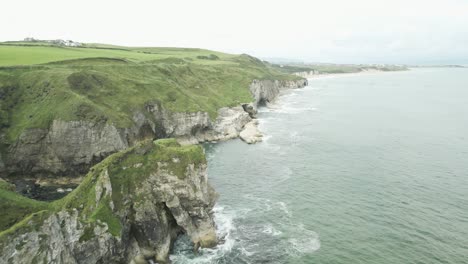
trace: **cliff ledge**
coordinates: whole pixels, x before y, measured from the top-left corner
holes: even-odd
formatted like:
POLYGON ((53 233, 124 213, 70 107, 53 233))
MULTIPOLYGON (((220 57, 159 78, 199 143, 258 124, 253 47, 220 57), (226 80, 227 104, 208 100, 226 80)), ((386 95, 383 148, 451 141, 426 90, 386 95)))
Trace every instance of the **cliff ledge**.
POLYGON ((214 205, 217 195, 208 183, 205 157, 202 147, 197 145, 181 146, 172 138, 154 141, 144 141, 129 149, 113 154, 92 168, 78 188, 63 199, 48 203, 29 200, 16 194, 5 184, 0 185, 0 195, 9 201, 1 204, 7 215, 13 215, 8 212, 23 208, 24 218, 17 222, 2 222, 0 237, 0 263, 147 263, 151 260, 161 263, 168 263, 168 255, 174 241, 179 234, 185 233, 191 238, 195 248, 216 246, 217 242, 214 223, 211 211, 214 205))

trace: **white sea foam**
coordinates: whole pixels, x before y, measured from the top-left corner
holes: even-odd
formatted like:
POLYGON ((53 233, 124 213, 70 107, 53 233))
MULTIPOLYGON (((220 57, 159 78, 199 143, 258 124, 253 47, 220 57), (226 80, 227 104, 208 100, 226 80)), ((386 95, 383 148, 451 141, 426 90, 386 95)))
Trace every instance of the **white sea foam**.
POLYGON ((306 112, 310 112, 317 111, 317 108, 315 107, 299 107, 289 106, 285 105, 285 106, 272 110, 276 113, 287 114, 297 114, 306 112))
POLYGON ((272 234, 273 232, 273 227, 271 223, 269 223, 263 227, 262 233, 268 234, 272 234))
POLYGON ((279 100, 276 102, 279 102, 290 99, 296 97, 300 94, 300 91, 296 90, 289 90, 285 92, 280 94, 279 100))
POLYGON ((257 197, 253 195, 249 194, 243 196, 244 198, 258 202, 258 205, 261 207, 262 211, 271 211, 272 209, 272 204, 271 200, 265 198, 257 197))
POLYGON ((292 213, 289 211, 287 206, 286 203, 282 202, 277 202, 277 205, 278 203, 280 209, 283 213, 289 217, 292 217, 292 213))
POLYGON ((248 257, 252 256, 254 253, 255 252, 251 252, 246 249, 243 247, 241 247, 240 250, 242 254, 248 257))
POLYGON ((217 155, 215 153, 211 153, 206 155, 207 160, 211 160, 215 158, 214 157, 217 155))
POLYGON ((316 237, 311 237, 307 238, 306 237, 302 238, 293 238, 288 240, 291 244, 294 250, 301 254, 311 253, 318 250, 320 247, 320 240, 316 237))
POLYGON ((269 106, 271 107, 259 107, 257 110, 258 113, 267 113, 272 112, 273 107, 269 106))
POLYGON ((275 229, 272 234, 274 236, 278 236, 282 234, 282 232, 278 230, 275 229))
POLYGON ((181 253, 169 256, 172 262, 178 264, 192 263, 199 264, 207 264, 215 262, 215 261, 231 251, 235 244, 236 240, 233 236, 232 232, 236 229, 233 223, 234 215, 232 212, 226 211, 223 207, 215 206, 213 210, 214 214, 214 219, 216 224, 217 232, 218 237, 221 242, 215 248, 205 249, 200 249, 199 254, 195 257, 191 254, 185 254, 181 253))
POLYGON ((317 238, 312 237, 310 238, 299 238, 301 239, 293 238, 288 240, 291 244, 294 250, 301 254, 311 253, 318 250, 320 247, 320 240, 317 238))
POLYGON ((295 229, 296 233, 294 237, 289 239, 288 242, 291 244, 292 248, 296 253, 301 254, 311 253, 320 249, 321 243, 320 245, 319 235, 315 232, 311 230, 306 229, 303 224, 299 224, 295 229))
POLYGON ((264 226, 262 232, 263 233, 268 234, 273 236, 277 236, 282 234, 282 232, 278 230, 270 223, 269 223, 265 225, 264 226))
POLYGON ((272 135, 267 134, 263 136, 262 141, 263 142, 268 142, 272 137, 272 135))
POLYGON ((224 253, 230 251, 234 245, 235 241, 236 240, 232 237, 232 233, 235 228, 234 223, 233 225, 234 214, 224 210, 224 207, 217 206, 213 209, 214 215, 214 219, 216 224, 218 237, 224 240, 224 244, 218 245, 217 249, 224 253))
MULTIPOLYGON (((283 254, 300 255, 312 252, 320 248, 320 242, 315 232, 305 229, 303 225, 298 225, 286 203, 282 201, 260 197, 255 193, 241 195, 239 204, 244 204, 242 208, 237 208, 233 211, 218 205, 214 208, 214 218, 217 228, 217 234, 221 243, 213 249, 201 249, 198 255, 194 255, 190 247, 184 251, 180 251, 174 256, 170 256, 174 264, 196 263, 194 264, 224 263, 229 259, 228 263, 232 263, 232 258, 239 260, 240 258, 244 263, 253 262, 259 259, 267 247, 279 255, 283 254)), ((268 134, 269 129, 278 126, 275 124, 291 114, 308 113, 318 109, 301 101, 302 90, 291 90, 281 94, 277 101, 267 107, 258 108, 259 116, 259 127, 265 134, 259 147, 276 155, 284 155, 289 147, 276 144, 275 139, 277 134, 281 137, 285 132, 292 142, 303 140, 300 131, 292 131, 276 129, 273 134, 268 134)), ((293 173, 290 167, 281 165, 276 168, 281 172, 279 177, 270 180, 270 184, 274 185, 279 184, 289 179, 293 173)), ((209 158, 211 161, 219 150, 215 148, 209 158)))
MULTIPOLYGON (((263 148, 267 148, 270 151, 275 153, 275 155, 283 155, 285 154, 284 151, 281 151, 281 146, 277 144, 272 143, 272 140, 266 142, 262 142, 266 144, 261 144, 262 149, 263 148)), ((273 137, 272 135, 271 137, 273 137)), ((272 138, 268 138, 270 139, 272 138)))

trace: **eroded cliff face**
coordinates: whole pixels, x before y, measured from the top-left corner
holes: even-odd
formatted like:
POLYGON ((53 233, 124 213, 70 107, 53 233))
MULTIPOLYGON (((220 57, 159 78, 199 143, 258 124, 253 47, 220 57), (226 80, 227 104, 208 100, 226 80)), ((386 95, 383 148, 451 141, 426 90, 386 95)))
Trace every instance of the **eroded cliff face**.
MULTIPOLYGON (((147 103, 142 111, 133 113, 133 125, 128 128, 120 128, 106 122, 96 123, 84 120, 76 121, 70 121, 54 120, 48 129, 30 129, 23 132, 15 143, 8 148, 0 161, 0 176, 19 175, 50 177, 55 176, 75 176, 84 174, 90 167, 111 154, 127 148, 144 139, 153 139, 171 137, 177 138, 182 142, 193 144, 201 142, 226 140, 238 137, 248 123, 253 124, 252 120, 255 116, 257 106, 273 102, 283 89, 300 88, 307 85, 306 79, 292 81, 282 80, 254 80, 249 88, 255 101, 230 108, 226 107, 219 109, 216 120, 211 120, 207 112, 181 113, 176 113, 166 110, 160 103, 147 103)), ((243 133, 248 137, 242 137, 246 142, 255 143, 261 139, 256 132, 251 132, 251 126, 248 133, 243 133)))
POLYGON ((86 166, 99 161, 108 155, 128 147, 129 143, 117 128, 112 125, 106 124, 97 124, 86 121, 71 121, 67 122, 55 119, 49 129, 29 129, 22 133, 17 141, 10 149, 10 156, 6 162, 6 166, 9 172, 14 172, 27 175, 29 173, 49 173, 57 175, 64 174, 70 171, 75 171, 78 173, 84 173, 90 168, 86 166))
POLYGON ((168 262, 168 254, 177 235, 184 233, 190 237, 196 248, 216 246, 217 240, 212 211, 217 195, 208 183, 205 157, 201 146, 182 146, 173 139, 165 139, 156 141, 145 141, 132 148, 112 155, 91 169, 79 187, 66 197, 49 205, 46 210, 35 212, 0 234, 0 263, 147 263, 151 260, 160 263, 168 262))
POLYGON ((265 105, 274 101, 278 96, 282 90, 287 89, 301 88, 307 85, 307 79, 302 79, 300 80, 254 80, 249 88, 255 100, 253 105, 256 107, 260 105, 265 105))
POLYGON ((294 75, 299 76, 303 78, 311 78, 321 74, 324 74, 317 70, 309 70, 311 71, 298 72, 294 73, 294 75))
MULTIPOLYGON (((147 263, 151 260, 160 263, 166 263, 173 243, 178 235, 184 233, 190 237, 195 248, 215 246, 217 242, 214 223, 211 211, 217 196, 208 183, 205 158, 200 145, 181 145, 174 139, 164 139, 153 142, 154 138, 176 137, 180 141, 191 143, 223 140, 240 137, 249 144, 261 141, 261 135, 257 129, 255 117, 258 105, 272 103, 283 89, 304 87, 308 81, 264 81, 254 80, 249 88, 255 101, 234 107, 219 109, 217 120, 211 120, 206 112, 188 113, 172 113, 157 103, 148 103, 143 112, 136 112, 133 117, 134 125, 128 128, 118 128, 111 124, 82 121, 66 121, 55 120, 48 129, 33 129, 25 131, 7 153, 8 157, 0 163, 3 174, 27 174, 78 175, 104 158, 90 170, 77 189, 64 198, 48 205, 40 204, 41 211, 35 211, 19 222, 0 233, 0 263, 147 263)), ((4 191, 16 195, 10 189, 4 191)))

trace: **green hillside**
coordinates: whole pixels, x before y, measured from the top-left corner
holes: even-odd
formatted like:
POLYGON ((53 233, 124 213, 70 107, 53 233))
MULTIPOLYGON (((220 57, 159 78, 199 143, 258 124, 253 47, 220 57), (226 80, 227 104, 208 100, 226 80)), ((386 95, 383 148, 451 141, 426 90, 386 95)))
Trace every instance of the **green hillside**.
POLYGON ((83 47, 75 48, 56 46, 48 46, 43 44, 29 45, 25 42, 0 44, 0 85, 0 124, 6 142, 13 142, 25 128, 46 128, 54 119, 71 120, 90 120, 110 122, 120 127, 129 127, 132 123, 131 116, 135 111, 143 109, 146 102, 158 102, 171 111, 188 112, 207 111, 213 119, 219 108, 252 101, 248 87, 253 79, 295 79, 296 77, 281 72, 253 57, 246 55, 234 55, 199 49, 161 48, 132 48, 95 44, 87 44, 83 47))
POLYGON ((33 212, 37 212, 43 210, 47 208, 47 203, 34 200, 24 197, 14 192, 15 191, 15 187, 1 179, 0 180, 0 210, 3 212, 0 218, 0 236, 2 231, 18 222, 28 215, 33 212))
POLYGON ((214 54, 223 60, 229 59, 236 56, 207 50, 197 49, 169 48, 129 48, 116 46, 96 44, 89 44, 84 47, 70 47, 47 45, 42 43, 30 44, 25 44, 28 42, 14 42, 15 46, 12 43, 0 45, 0 66, 7 66, 30 65, 75 59, 92 58, 100 57, 124 59, 133 62, 146 62, 154 60, 170 58, 191 59, 196 63, 203 64, 216 64, 216 60, 202 60, 196 58, 199 56, 207 56, 214 54))

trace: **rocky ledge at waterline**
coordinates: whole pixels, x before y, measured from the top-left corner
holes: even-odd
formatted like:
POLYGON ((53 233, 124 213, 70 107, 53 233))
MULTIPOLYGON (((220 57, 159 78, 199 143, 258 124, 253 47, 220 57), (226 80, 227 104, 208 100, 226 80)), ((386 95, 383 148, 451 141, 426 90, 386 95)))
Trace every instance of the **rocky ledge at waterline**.
POLYGON ((234 107, 224 107, 219 109, 217 119, 211 120, 208 112, 197 112, 189 113, 167 111, 160 102, 146 103, 144 112, 135 112, 132 117, 134 125, 124 128, 117 127, 113 124, 105 122, 98 123, 86 120, 66 121, 54 120, 48 129, 39 128, 25 130, 19 137, 15 143, 11 145, 0 159, 0 171, 1 175, 60 176, 66 175, 71 176, 84 174, 89 168, 109 155, 132 146, 141 140, 163 138, 176 138, 181 142, 193 144, 201 142, 225 140, 239 137, 241 131, 245 128, 250 129, 240 138, 249 143, 254 143, 261 140, 258 131, 253 131, 254 122, 257 106, 273 102, 282 89, 299 88, 307 85, 307 79, 297 80, 254 80, 249 87, 254 102, 244 104, 234 107))
POLYGON ((163 139, 155 141, 146 140, 129 149, 113 154, 92 168, 78 188, 63 199, 48 203, 31 200, 14 193, 6 182, 0 182, 0 190, 2 213, 0 240, 0 263, 147 263, 151 260, 160 263, 166 263, 172 244, 178 235, 184 233, 190 237, 195 247, 211 247, 217 244, 214 221, 211 212, 217 196, 208 183, 205 157, 202 147, 198 145, 181 146, 175 139, 163 139))

